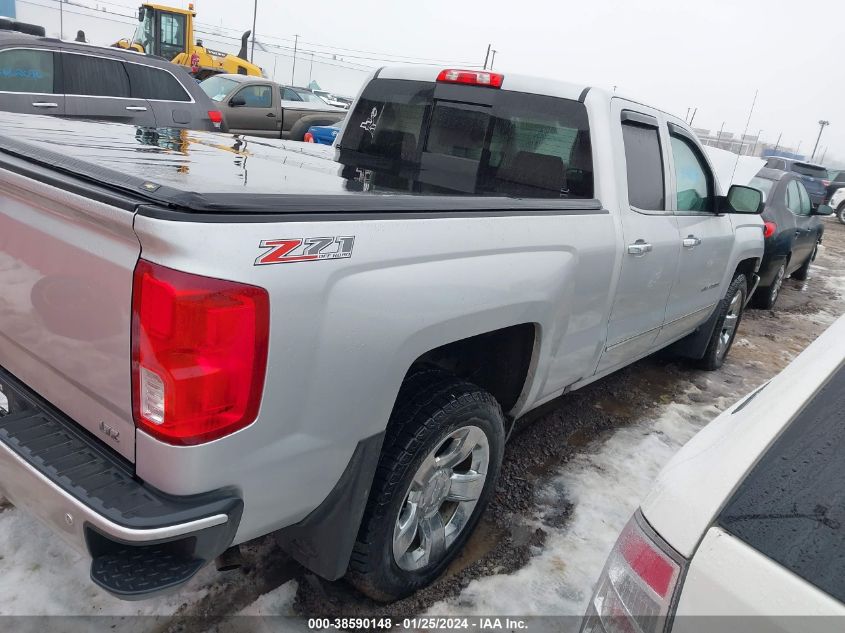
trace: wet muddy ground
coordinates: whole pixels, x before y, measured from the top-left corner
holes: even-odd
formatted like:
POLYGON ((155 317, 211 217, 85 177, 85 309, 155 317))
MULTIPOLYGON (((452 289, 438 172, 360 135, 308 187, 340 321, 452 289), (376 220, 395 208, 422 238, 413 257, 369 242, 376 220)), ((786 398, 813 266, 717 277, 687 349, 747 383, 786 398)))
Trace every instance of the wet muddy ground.
MULTIPOLYGON (((567 498, 567 490, 551 486, 572 463, 587 454, 614 430, 635 426, 674 403, 682 403, 703 424, 741 396, 776 374, 845 310, 845 226, 827 219, 825 240, 808 282, 787 281, 774 311, 747 310, 727 362, 717 372, 703 372, 675 359, 655 355, 554 402, 529 422, 520 422, 507 448, 497 492, 479 527, 458 558, 435 584, 408 598, 390 605, 378 604, 358 594, 342 581, 330 583, 304 572, 289 560, 271 535, 243 546, 244 568, 218 575, 205 571, 197 581, 202 589, 183 602, 170 600, 155 612, 173 614, 170 620, 160 623, 160 630, 206 630, 216 619, 239 613, 250 613, 251 606, 268 594, 283 596, 276 605, 281 613, 315 616, 388 616, 399 618, 429 611, 448 612, 471 604, 474 598, 464 591, 471 582, 483 588, 485 580, 521 570, 543 553, 548 539, 566 533, 576 504, 567 498), (561 491, 552 504, 549 500, 549 489, 561 491)), ((561 588, 577 606, 590 594, 591 586, 561 588)), ((566 551, 558 551, 561 569, 567 565, 566 551)), ((595 559, 602 559, 607 543, 602 541, 595 559)), ((0 516, 18 511, 0 506, 0 516)), ((576 583, 589 586, 588 573, 576 583)), ((0 600, 0 613, 9 613, 0 600)))

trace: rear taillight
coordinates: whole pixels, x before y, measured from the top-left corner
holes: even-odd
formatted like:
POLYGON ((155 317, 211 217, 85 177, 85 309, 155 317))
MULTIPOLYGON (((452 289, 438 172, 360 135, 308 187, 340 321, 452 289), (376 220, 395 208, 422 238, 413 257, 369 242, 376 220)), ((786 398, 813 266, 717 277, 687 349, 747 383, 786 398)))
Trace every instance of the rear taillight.
POLYGON ((312 133, 308 132, 306 132, 304 136, 304 142, 314 143, 316 142, 312 133))
POLYGON ((169 444, 192 445, 212 440, 236 431, 252 423, 257 416, 264 384, 269 338, 269 298, 266 290, 249 285, 181 272, 139 259, 135 269, 133 293, 133 349, 132 372, 135 422, 137 427, 169 444))
POLYGON ((822 179, 821 181, 824 187, 826 188, 830 186, 831 182, 831 181, 826 179, 822 179))
POLYGON ((777 226, 775 222, 769 221, 764 221, 764 238, 767 239, 771 237, 777 230, 777 226))
POLYGON ((640 524, 641 518, 635 515, 626 526, 610 554, 599 581, 582 626, 582 633, 607 633, 619 631, 658 633, 664 631, 673 607, 673 601, 682 571, 682 558, 656 537, 649 536, 640 524))
POLYGON ((223 119, 221 111, 213 110, 212 111, 208 111, 208 115, 213 124, 216 129, 221 129, 223 119))
POLYGON ((483 71, 477 71, 450 69, 447 69, 440 72, 437 78, 437 82, 453 83, 500 88, 502 85, 504 76, 502 74, 483 71))

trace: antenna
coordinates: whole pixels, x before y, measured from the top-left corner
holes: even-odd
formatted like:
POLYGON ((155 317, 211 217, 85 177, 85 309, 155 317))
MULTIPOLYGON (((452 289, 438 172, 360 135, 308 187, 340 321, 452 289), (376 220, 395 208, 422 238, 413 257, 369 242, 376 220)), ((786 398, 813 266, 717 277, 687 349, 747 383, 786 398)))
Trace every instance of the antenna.
POLYGON ((759 90, 755 90, 755 93, 749 113, 746 125, 742 137, 740 141, 740 149, 739 147, 740 154, 738 154, 735 163, 729 186, 734 183, 733 181, 738 164, 739 158, 742 152, 743 142, 747 132, 754 109, 758 95, 759 90))

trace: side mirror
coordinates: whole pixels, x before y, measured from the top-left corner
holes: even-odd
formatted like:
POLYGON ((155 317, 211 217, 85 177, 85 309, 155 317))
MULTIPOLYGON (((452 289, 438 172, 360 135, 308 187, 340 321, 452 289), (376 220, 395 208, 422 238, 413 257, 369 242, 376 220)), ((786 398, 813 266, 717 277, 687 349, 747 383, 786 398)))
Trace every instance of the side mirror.
POLYGON ((143 22, 145 18, 146 11, 146 7, 142 6, 138 8, 138 18, 139 22, 143 22))
POLYGON ((811 210, 811 215, 823 216, 827 216, 832 215, 834 211, 832 207, 826 204, 820 204, 819 206, 811 210))
POLYGON ((244 97, 240 96, 234 96, 229 102, 230 107, 241 107, 246 106, 246 101, 244 97))
POLYGON ((726 207, 722 210, 727 213, 759 214, 763 211, 764 205, 764 196, 761 190, 751 187, 739 185, 732 185, 729 190, 726 199, 726 207))

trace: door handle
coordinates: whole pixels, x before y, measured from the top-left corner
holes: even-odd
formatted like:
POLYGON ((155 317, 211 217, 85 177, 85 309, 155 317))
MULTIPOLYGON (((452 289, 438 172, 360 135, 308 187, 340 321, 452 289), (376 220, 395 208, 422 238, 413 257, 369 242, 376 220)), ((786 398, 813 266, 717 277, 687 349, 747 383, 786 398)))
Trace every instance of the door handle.
POLYGON ((275 118, 276 115, 272 112, 269 112, 265 115, 266 117, 275 118))
POLYGON ((125 108, 127 111, 140 112, 145 112, 147 111, 147 107, 141 106, 128 106, 125 108))
POLYGON ((34 102, 31 104, 33 107, 40 108, 57 108, 58 104, 54 102, 34 102))
POLYGON ((652 251, 652 245, 640 239, 634 243, 627 246, 627 253, 639 257, 643 256, 647 253, 652 251))
POLYGON ((701 243, 701 239, 692 235, 687 236, 689 237, 683 239, 682 243, 685 248, 693 248, 701 243))

